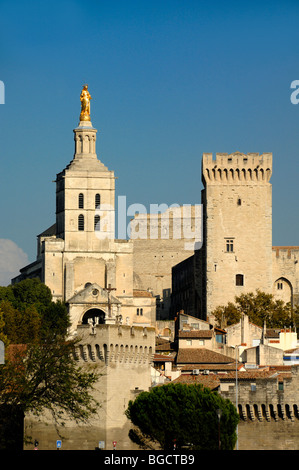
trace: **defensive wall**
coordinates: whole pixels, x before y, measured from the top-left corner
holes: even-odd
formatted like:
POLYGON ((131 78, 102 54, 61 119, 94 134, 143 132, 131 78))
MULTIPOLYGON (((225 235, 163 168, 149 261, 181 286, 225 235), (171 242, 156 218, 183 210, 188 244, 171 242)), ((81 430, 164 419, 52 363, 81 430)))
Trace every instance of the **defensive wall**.
MULTIPOLYGON (((50 415, 45 413, 40 420, 31 414, 25 417, 25 433, 34 440, 39 440, 39 450, 56 450, 56 440, 62 439, 62 450, 93 450, 98 447, 99 442, 104 443, 105 450, 113 450, 113 442, 117 443, 117 449, 130 450, 137 448, 130 440, 128 434, 131 424, 124 414, 130 400, 134 400, 140 392, 149 390, 151 383, 151 367, 155 344, 155 328, 151 327, 132 326, 117 324, 89 325, 79 325, 77 331, 80 342, 74 351, 74 356, 79 365, 87 368, 93 365, 101 375, 95 386, 94 397, 101 405, 96 415, 92 417, 86 425, 80 424, 68 419, 64 427, 57 430, 50 415), (63 434, 61 438, 58 430, 63 434)), ((32 449, 32 442, 26 446, 28 450, 32 449)))

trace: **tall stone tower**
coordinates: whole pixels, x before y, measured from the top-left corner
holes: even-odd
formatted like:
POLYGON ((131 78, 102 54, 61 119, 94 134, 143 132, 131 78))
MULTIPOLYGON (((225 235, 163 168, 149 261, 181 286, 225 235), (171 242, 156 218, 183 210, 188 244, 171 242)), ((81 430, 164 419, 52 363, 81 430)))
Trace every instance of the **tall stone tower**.
POLYGON ((74 249, 93 250, 98 244, 98 239, 108 238, 113 241, 114 237, 115 178, 113 171, 109 171, 105 165, 97 158, 96 149, 96 136, 97 130, 92 126, 89 113, 81 111, 79 125, 74 131, 75 149, 74 158, 66 168, 57 175, 56 184, 56 236, 65 241, 65 249, 74 249))
POLYGON ((202 161, 202 177, 204 188, 202 195, 204 210, 203 281, 202 285, 203 301, 203 309, 208 318, 217 306, 226 305, 228 301, 234 301, 235 296, 248 292, 255 292, 257 288, 263 291, 272 293, 272 188, 270 181, 272 170, 272 154, 244 154, 237 152, 230 155, 226 154, 216 154, 216 159, 210 154, 204 154, 202 161))
POLYGON ((50 289, 54 300, 65 301, 68 306, 73 332, 79 325, 88 323, 101 324, 112 324, 119 320, 125 324, 149 326, 155 323, 155 299, 151 293, 143 289, 135 289, 133 279, 133 240, 117 240, 114 233, 115 213, 115 181, 114 172, 109 170, 96 156, 96 137, 97 131, 92 125, 90 118, 90 95, 86 84, 81 93, 81 110, 78 127, 74 129, 75 150, 72 161, 56 176, 56 222, 38 236, 36 261, 23 268, 14 282, 31 277, 39 277, 50 289))

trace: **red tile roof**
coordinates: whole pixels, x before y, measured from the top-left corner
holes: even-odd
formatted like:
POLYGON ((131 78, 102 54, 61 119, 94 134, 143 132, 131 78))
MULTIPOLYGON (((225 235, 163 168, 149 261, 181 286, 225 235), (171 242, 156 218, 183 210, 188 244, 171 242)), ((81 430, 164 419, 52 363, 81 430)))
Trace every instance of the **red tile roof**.
POLYGON ((213 334, 212 330, 180 330, 178 333, 178 337, 181 338, 212 338, 213 334))
POLYGON ((177 360, 177 364, 204 364, 235 363, 235 360, 225 355, 209 350, 205 348, 181 348, 178 352, 177 360))
POLYGON ((219 377, 216 375, 201 375, 203 374, 195 375, 187 374, 185 375, 181 375, 176 379, 171 382, 173 383, 194 384, 201 384, 205 387, 209 388, 213 390, 219 387, 220 383, 219 377))
POLYGON ((170 355, 164 354, 166 355, 160 354, 154 354, 153 361, 156 362, 174 362, 175 359, 175 355, 170 355))
MULTIPOLYGON (((196 369, 203 371, 208 369, 210 371, 235 371, 236 366, 235 363, 227 364, 201 364, 193 363, 191 364, 179 366, 179 368, 183 373, 186 371, 190 371, 196 369)), ((238 369, 244 365, 242 364, 238 364, 238 369)))
MULTIPOLYGON (((248 370, 244 371, 238 371, 237 377, 238 381, 252 380, 261 379, 277 379, 278 375, 276 371, 264 370, 248 370)), ((229 372, 229 373, 221 375, 221 381, 231 381, 236 379, 236 373, 234 372, 229 372)), ((284 376, 286 375, 285 373, 284 376)))

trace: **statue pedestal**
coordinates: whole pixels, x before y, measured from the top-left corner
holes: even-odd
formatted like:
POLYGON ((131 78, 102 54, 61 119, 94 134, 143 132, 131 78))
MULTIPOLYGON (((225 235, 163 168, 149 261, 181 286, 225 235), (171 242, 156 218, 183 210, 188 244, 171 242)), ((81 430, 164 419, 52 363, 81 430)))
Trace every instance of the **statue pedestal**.
POLYGON ((92 124, 90 120, 89 121, 85 120, 87 121, 80 121, 79 123, 79 127, 84 127, 93 128, 92 124))

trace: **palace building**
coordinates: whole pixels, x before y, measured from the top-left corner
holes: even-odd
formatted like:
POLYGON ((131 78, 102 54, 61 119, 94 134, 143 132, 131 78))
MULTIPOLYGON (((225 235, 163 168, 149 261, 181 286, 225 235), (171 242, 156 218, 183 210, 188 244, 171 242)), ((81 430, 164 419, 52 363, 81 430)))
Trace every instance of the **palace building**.
POLYGON ((86 85, 81 92, 81 111, 79 125, 74 130, 75 149, 73 159, 56 177, 56 223, 39 235, 36 261, 23 268, 13 283, 29 277, 39 277, 51 290, 53 298, 65 301, 69 309, 73 331, 79 324, 115 322, 119 318, 123 324, 153 326, 157 320, 173 318, 182 309, 194 316, 212 321, 212 312, 218 306, 234 300, 236 295, 260 289, 294 305, 299 302, 299 276, 298 269, 299 247, 272 247, 272 154, 243 154, 239 152, 229 154, 204 154, 202 160, 202 180, 204 187, 201 197, 202 212, 196 212, 196 205, 189 213, 183 212, 184 206, 169 208, 162 214, 152 215, 136 214, 131 223, 134 230, 130 239, 115 239, 115 175, 97 158, 96 149, 97 130, 93 127, 90 118, 89 93, 86 85), (192 231, 186 236, 184 228, 186 219, 192 231))
MULTIPOLYGON (((155 348, 155 338, 160 330, 159 320, 173 320, 179 311, 193 317, 193 321, 206 322, 204 331, 196 332, 195 339, 202 342, 210 339, 214 308, 232 301, 238 295, 259 290, 274 294, 275 298, 294 304, 299 304, 299 247, 272 247, 272 154, 217 154, 215 160, 212 154, 204 154, 202 160, 202 183, 201 203, 186 212, 184 205, 170 208, 159 214, 137 214, 131 221, 131 235, 129 239, 115 239, 115 175, 97 158, 96 147, 97 130, 92 126, 90 118, 90 96, 86 84, 81 93, 81 112, 78 125, 74 130, 74 158, 56 177, 56 215, 51 226, 37 237, 37 256, 35 261, 21 269, 13 284, 27 278, 38 278, 50 288, 53 299, 65 302, 69 311, 71 323, 70 334, 80 336, 81 342, 74 354, 80 364, 96 364, 103 374, 96 387, 96 396, 102 404, 99 414, 83 432, 76 423, 68 422, 65 430, 67 438, 66 449, 88 449, 100 442, 108 449, 112 449, 115 441, 123 450, 131 447, 128 437, 129 423, 124 414, 129 402, 143 390, 149 390, 153 383, 151 375, 155 348)), ((33 416, 25 416, 25 429, 33 429, 44 437, 45 448, 50 449, 57 436, 54 425, 41 423, 33 416)), ((180 341, 191 341, 189 337, 180 336, 180 341)))

